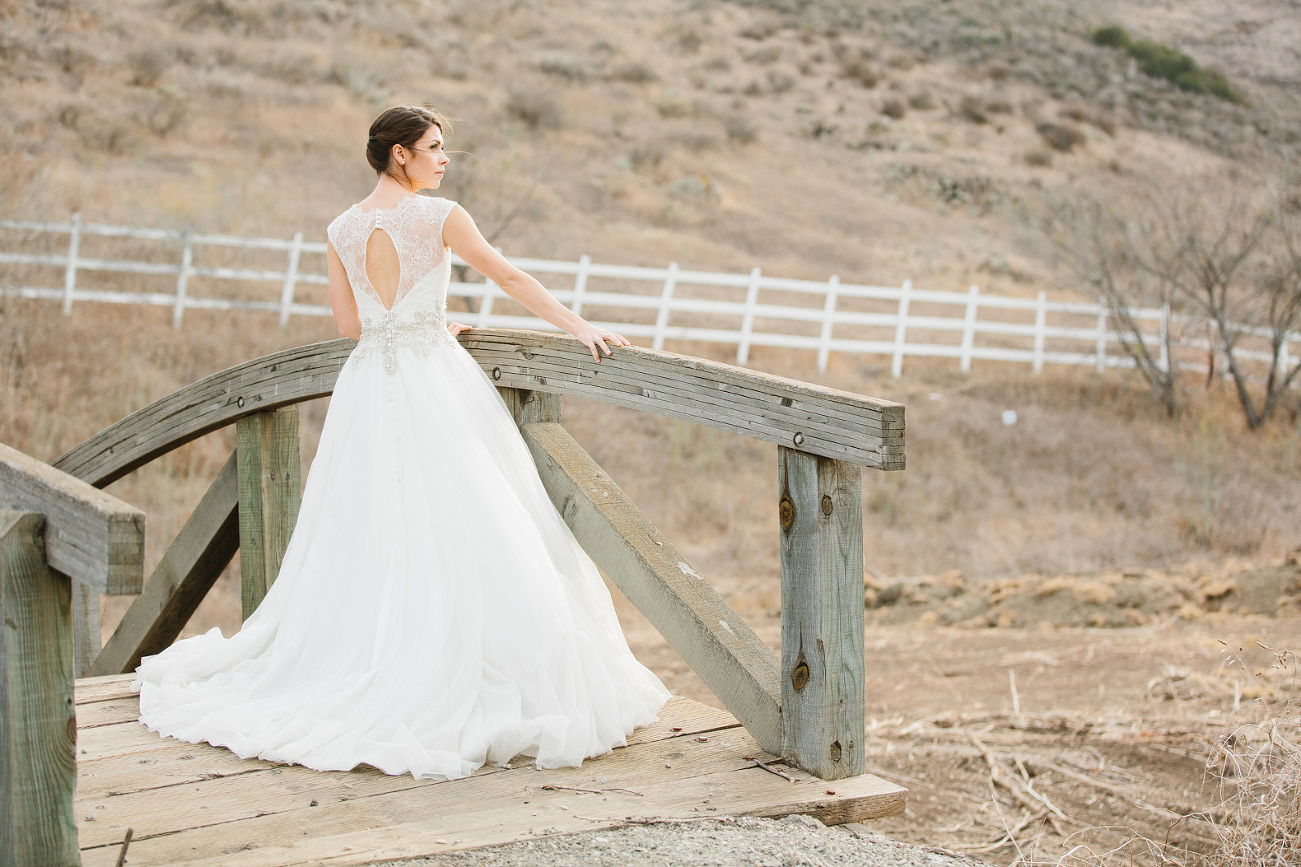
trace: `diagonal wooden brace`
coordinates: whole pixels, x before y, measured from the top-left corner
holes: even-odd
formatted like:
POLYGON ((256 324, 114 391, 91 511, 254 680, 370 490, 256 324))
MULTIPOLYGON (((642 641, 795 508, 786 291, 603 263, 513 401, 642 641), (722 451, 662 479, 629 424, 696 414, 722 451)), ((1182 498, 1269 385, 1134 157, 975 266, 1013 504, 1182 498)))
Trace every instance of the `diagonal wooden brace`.
POLYGON ((143 657, 161 652, 175 640, 239 547, 237 457, 232 454, 146 583, 143 591, 133 602, 114 633, 87 672, 88 676, 132 673, 143 657))
POLYGON ((551 499, 584 549, 766 751, 780 754, 781 731, 777 660, 772 652, 705 580, 688 565, 685 559, 601 468, 557 422, 559 411, 559 396, 522 392, 505 397, 519 417, 538 419, 520 426, 551 499))

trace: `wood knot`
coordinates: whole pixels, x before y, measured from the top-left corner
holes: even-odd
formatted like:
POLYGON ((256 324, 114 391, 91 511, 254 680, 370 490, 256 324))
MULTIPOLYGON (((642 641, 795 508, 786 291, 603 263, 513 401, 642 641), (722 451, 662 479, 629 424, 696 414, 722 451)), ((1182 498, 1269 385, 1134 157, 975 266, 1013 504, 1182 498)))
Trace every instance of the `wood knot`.
POLYGON ((839 741, 833 741, 830 747, 830 757, 833 762, 840 762, 842 757, 842 749, 839 741))
POLYGON ((827 516, 831 516, 833 509, 833 503, 832 498, 828 495, 824 495, 821 500, 821 509, 823 514, 827 516))
POLYGON ((797 691, 802 689, 806 686, 809 679, 810 673, 809 667, 802 654, 801 654, 791 674, 791 680, 794 687, 797 691))
POLYGON ((779 519, 781 527, 785 530, 790 530, 793 525, 795 514, 795 509, 793 501, 788 494, 783 494, 779 502, 779 519))
POLYGON ((500 367, 493 367, 491 374, 493 380, 500 380, 502 375, 500 367))

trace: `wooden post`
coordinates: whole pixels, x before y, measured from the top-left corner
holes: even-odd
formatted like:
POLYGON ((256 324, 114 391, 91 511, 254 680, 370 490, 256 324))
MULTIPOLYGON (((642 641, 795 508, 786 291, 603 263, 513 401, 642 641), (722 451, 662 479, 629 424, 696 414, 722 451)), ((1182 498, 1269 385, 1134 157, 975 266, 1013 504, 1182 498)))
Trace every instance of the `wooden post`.
POLYGON ((1105 298, 1099 297, 1099 309, 1097 319, 1097 332, 1095 356, 1096 369, 1098 373, 1104 373, 1106 369, 1107 336, 1107 327, 1109 310, 1105 298))
POLYGON ((44 515, 0 509, 0 614, 4 623, 0 639, 0 863, 6 867, 70 867, 81 864, 74 810, 76 725, 74 710, 70 580, 50 569, 45 561, 44 515))
POLYGON ((303 238, 302 231, 295 233, 290 246, 285 279, 282 288, 279 325, 281 329, 285 327, 289 320, 294 297, 298 273, 303 238))
POLYGON ((179 271, 176 289, 173 314, 173 327, 179 331, 183 318, 186 304, 188 281, 192 265, 193 251, 193 229, 191 228, 185 234, 181 265, 179 271))
POLYGON ((677 262, 671 262, 667 270, 666 278, 663 287, 653 335, 652 348, 656 350, 662 350, 672 301, 675 290, 678 267, 677 262))
POLYGON ((1168 302, 1161 307, 1160 329, 1159 370, 1168 371, 1170 363, 1168 349, 1171 319, 1171 310, 1168 302))
POLYGON ((73 581, 71 590, 72 598, 72 621, 74 648, 74 677, 84 677, 102 649, 101 628, 101 612, 99 594, 95 589, 79 581, 73 581))
POLYGON ((579 260, 571 303, 571 312, 581 316, 589 268, 591 260, 589 255, 583 254, 579 260))
POLYGON ((1033 364, 1033 372, 1037 374, 1042 372, 1044 357, 1044 350, 1046 331, 1046 295, 1045 291, 1039 291, 1037 298, 1036 315, 1034 337, 1033 364))
POLYGON ((960 368, 963 373, 970 373, 979 298, 979 287, 973 284, 969 289, 968 301, 966 307, 964 322, 964 327, 961 345, 960 368))
POLYGON ((760 268, 754 267, 751 272, 742 319, 741 332, 738 342, 737 361, 738 366, 747 364, 754 317, 762 273, 760 268))
POLYGON ((807 454, 780 446, 779 467, 782 604, 782 756, 789 761, 825 780, 856 776, 864 772, 863 740, 865 723, 864 686, 864 606, 861 468, 857 465, 807 454))
POLYGON ((70 315, 72 308, 78 267, 79 245, 81 230, 81 219, 79 212, 73 214, 65 274, 65 281, 63 303, 63 311, 64 315, 70 315))
POLYGON ((299 416, 297 404, 275 410, 255 413, 238 420, 236 433, 238 473, 240 555, 243 618, 247 619, 258 606, 278 574, 284 553, 298 517, 302 494, 299 449, 299 416))
POLYGON ((896 329, 892 362, 892 375, 895 379, 901 376, 906 339, 907 321, 910 307, 911 281, 906 280, 902 283, 896 322, 896 329))
POLYGON ((832 275, 829 280, 826 292, 817 361, 818 370, 823 373, 827 369, 833 330, 839 282, 839 275, 832 275))

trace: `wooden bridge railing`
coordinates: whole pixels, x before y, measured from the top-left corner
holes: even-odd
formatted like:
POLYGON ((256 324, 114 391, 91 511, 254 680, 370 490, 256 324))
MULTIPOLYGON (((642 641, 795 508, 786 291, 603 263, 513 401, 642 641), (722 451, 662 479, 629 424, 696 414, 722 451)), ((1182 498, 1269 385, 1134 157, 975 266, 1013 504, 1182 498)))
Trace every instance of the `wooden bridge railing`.
MULTIPOLYGON (((483 329, 462 334, 460 340, 500 389, 532 454, 549 495, 584 549, 765 749, 826 780, 863 773, 864 684, 861 466, 893 471, 904 467, 904 409, 901 405, 698 359, 634 347, 622 348, 596 365, 581 343, 536 332, 483 329), (639 409, 764 439, 780 447, 776 510, 781 538, 782 652, 779 660, 561 426, 561 394, 639 409)), ((299 509, 298 403, 330 394, 354 341, 338 340, 278 352, 214 374, 131 414, 47 465, 0 445, 0 507, 28 513, 2 512, 6 623, 18 588, 33 585, 32 570, 57 568, 91 587, 74 617, 72 601, 23 633, 28 655, 47 657, 43 685, 14 702, 12 684, 1 691, 0 728, 8 760, 0 771, 0 852, 22 850, 53 824, 17 809, 16 757, 51 753, 32 784, 60 803, 59 844, 74 854, 71 688, 75 676, 131 673, 142 658, 170 646, 236 551, 240 552, 244 617, 254 610, 275 578, 299 509), (141 589, 143 515, 97 489, 185 443, 233 422, 237 448, 141 589), (45 703, 66 700, 65 731, 55 750, 25 729, 34 693, 45 703), (139 593, 108 643, 99 647, 98 592, 139 593), (75 545, 59 542, 40 551, 30 539, 43 514, 56 539, 81 538, 63 528, 92 526, 91 513, 105 526, 75 545), (69 621, 77 654, 67 653, 69 621)), ((14 857, 14 864, 79 863, 14 857)), ((6 627, 6 672, 15 671, 6 627)))

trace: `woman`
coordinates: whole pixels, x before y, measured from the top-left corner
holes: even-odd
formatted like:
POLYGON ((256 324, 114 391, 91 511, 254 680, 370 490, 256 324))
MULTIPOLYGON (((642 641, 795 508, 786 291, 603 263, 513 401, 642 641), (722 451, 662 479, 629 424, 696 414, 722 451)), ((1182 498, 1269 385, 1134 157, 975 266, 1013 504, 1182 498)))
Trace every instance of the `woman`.
POLYGON ((340 333, 360 340, 338 378, 294 532, 275 583, 239 633, 227 639, 215 628, 142 660, 132 687, 140 693, 141 721, 164 736, 227 747, 239 755, 336 771, 368 763, 387 773, 453 780, 524 753, 542 767, 573 766, 622 744, 632 728, 652 722, 669 693, 627 648, 606 587, 551 503, 506 406, 478 365, 453 337, 467 327, 444 319, 451 249, 532 311, 583 341, 597 361, 628 340, 590 324, 555 301, 537 281, 512 266, 483 239, 469 215, 456 203, 416 194, 437 187, 447 166, 443 121, 430 109, 403 105, 387 110, 372 123, 366 156, 379 177, 374 191, 329 224, 327 245, 331 303, 340 333))

